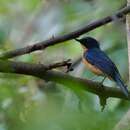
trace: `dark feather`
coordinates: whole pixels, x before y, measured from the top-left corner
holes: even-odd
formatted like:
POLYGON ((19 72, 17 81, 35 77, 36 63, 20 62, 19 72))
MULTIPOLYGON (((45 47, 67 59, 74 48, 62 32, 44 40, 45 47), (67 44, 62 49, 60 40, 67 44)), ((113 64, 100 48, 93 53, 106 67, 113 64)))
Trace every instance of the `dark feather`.
POLYGON ((84 57, 89 63, 93 65, 97 68, 101 70, 104 74, 105 75, 112 78, 117 84, 119 86, 120 86, 121 89, 128 98, 128 92, 127 88, 124 84, 122 80, 118 70, 114 63, 111 60, 104 52, 97 48, 92 48, 94 49, 87 49, 89 50, 84 53, 84 57))
POLYGON ((116 67, 109 57, 102 51, 100 49, 96 48, 92 49, 90 49, 85 53, 84 54, 84 59, 85 57, 87 61, 93 65, 101 70, 105 75, 109 76, 113 79, 114 78, 113 75, 115 75, 115 72, 119 72, 118 71, 116 67))

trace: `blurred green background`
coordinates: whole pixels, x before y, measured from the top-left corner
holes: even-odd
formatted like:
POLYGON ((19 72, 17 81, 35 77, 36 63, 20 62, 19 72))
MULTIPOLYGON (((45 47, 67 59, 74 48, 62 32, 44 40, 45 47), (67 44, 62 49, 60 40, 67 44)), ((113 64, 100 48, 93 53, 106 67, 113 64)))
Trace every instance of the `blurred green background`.
MULTIPOLYGON (((45 81, 32 77, 20 75, 4 74, 0 74, 0 130, 73 130, 109 130, 113 128, 124 115, 129 107, 130 106, 127 101, 111 98, 107 100, 107 104, 104 111, 101 113, 101 107, 97 96, 81 90, 73 89, 77 86, 65 86, 45 81)), ((111 0, 42 0, 0 0, 0 53, 13 49, 19 48, 53 37, 68 33, 82 27, 92 21, 110 15, 117 10, 124 7, 126 4, 126 0, 119 0, 117 1, 111 0)), ((125 20, 119 21, 115 19, 114 22, 96 29, 84 35, 85 36, 92 36, 98 39, 101 43, 101 48, 106 51, 116 64, 126 84, 128 80, 128 63, 127 48, 126 33, 125 20)), ((36 52, 15 58, 15 60, 33 63, 39 63, 50 64, 71 58, 74 63, 82 54, 82 49, 76 41, 72 40, 65 43, 52 46, 43 51, 36 52)), ((79 63, 70 74, 79 77, 87 77, 91 79, 95 76, 85 68, 82 63, 79 63)), ((106 80, 104 84, 115 87, 114 83, 108 80, 106 80)), ((93 80, 101 81, 102 77, 97 77, 93 80)), ((60 68, 59 71, 65 71, 65 68, 60 68)))

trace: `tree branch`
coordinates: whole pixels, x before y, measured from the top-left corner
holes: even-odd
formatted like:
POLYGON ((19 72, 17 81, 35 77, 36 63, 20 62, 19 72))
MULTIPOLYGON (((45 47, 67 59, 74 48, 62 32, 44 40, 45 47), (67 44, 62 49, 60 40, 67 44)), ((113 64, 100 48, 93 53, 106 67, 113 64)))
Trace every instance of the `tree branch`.
POLYGON ((115 18, 119 19, 123 18, 123 16, 130 12, 130 6, 128 6, 120 10, 116 13, 110 16, 108 16, 104 18, 94 21, 83 27, 77 30, 70 33, 66 34, 62 36, 55 37, 48 40, 36 43, 33 45, 32 45, 22 48, 10 51, 3 53, 0 57, 2 59, 6 59, 11 58, 22 55, 33 52, 34 51, 41 50, 53 45, 69 40, 71 40, 77 37, 78 37, 83 34, 93 30, 97 28, 98 27, 102 26, 115 20, 115 18))
POLYGON ((71 70, 70 69, 72 63, 71 62, 70 63, 71 59, 66 60, 61 62, 54 63, 44 67, 46 68, 44 69, 49 70, 54 69, 60 67, 66 66, 67 68, 67 72, 71 70))
POLYGON ((0 60, 0 72, 6 73, 10 73, 21 74, 34 76, 48 81, 53 81, 57 83, 62 84, 68 87, 73 86, 73 87, 77 86, 81 86, 78 88, 81 88, 87 91, 98 95, 98 96, 107 98, 109 97, 120 98, 128 100, 121 90, 117 88, 115 88, 104 86, 101 84, 100 83, 91 81, 92 80, 83 79, 71 76, 67 74, 61 72, 49 70, 50 71, 47 71, 45 66, 41 64, 32 64, 20 62, 6 61, 0 60))

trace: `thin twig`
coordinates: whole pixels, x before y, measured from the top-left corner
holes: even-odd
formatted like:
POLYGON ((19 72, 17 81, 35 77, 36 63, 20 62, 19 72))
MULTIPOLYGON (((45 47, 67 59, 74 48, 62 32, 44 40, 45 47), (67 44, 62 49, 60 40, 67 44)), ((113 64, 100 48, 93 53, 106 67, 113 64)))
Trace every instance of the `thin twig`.
POLYGON ((61 67, 66 66, 68 71, 68 67, 69 69, 72 63, 71 62, 70 63, 71 59, 69 59, 61 62, 59 62, 48 65, 44 68, 46 68, 46 70, 50 70, 54 69, 58 67, 61 67))
POLYGON ((82 57, 80 57, 77 59, 69 66, 68 67, 67 72, 66 70, 67 73, 74 70, 75 67, 79 65, 78 64, 82 61, 82 57))
POLYGON ((70 33, 66 34, 62 36, 55 37, 41 42, 36 43, 33 45, 28 46, 23 48, 18 49, 6 52, 2 54, 1 54, 0 58, 2 59, 6 59, 11 58, 22 55, 33 52, 33 51, 42 50, 50 46, 61 43, 62 42, 74 39, 75 38, 80 36, 81 35, 93 30, 97 28, 113 21, 114 21, 115 18, 119 19, 124 18, 122 17, 130 12, 130 6, 127 6, 120 10, 116 13, 110 16, 108 16, 104 18, 97 20, 94 21, 81 28, 70 33))

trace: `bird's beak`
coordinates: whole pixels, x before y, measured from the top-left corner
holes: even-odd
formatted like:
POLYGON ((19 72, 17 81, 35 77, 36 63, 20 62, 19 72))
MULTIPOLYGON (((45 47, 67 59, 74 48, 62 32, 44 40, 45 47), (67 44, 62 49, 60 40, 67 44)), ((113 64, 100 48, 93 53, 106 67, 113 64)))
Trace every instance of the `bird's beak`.
POLYGON ((79 42, 80 42, 80 40, 76 38, 74 39, 79 42))
POLYGON ((81 41, 80 39, 75 38, 76 41, 80 43, 80 44, 84 46, 81 41))
POLYGON ((83 48, 84 50, 88 50, 87 49, 81 41, 80 39, 75 38, 75 40, 79 42, 83 48))

